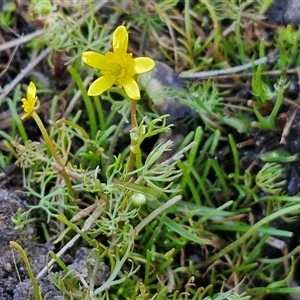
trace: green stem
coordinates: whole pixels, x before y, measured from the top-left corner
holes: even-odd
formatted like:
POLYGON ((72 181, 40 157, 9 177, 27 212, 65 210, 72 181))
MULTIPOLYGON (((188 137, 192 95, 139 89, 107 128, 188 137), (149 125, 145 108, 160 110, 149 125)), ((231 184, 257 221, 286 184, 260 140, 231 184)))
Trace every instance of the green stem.
MULTIPOLYGON (((136 145, 136 141, 133 139, 131 139, 130 152, 128 161, 127 166, 127 174, 133 171, 134 169, 136 158, 136 154, 132 151, 135 147, 136 145)), ((136 118, 136 107, 137 101, 133 100, 131 100, 131 127, 133 128, 137 128, 138 126, 136 118)), ((129 181, 132 177, 132 175, 127 175, 126 181, 129 181)))
POLYGON ((35 277, 31 267, 27 256, 25 252, 21 246, 16 242, 12 241, 10 241, 10 245, 17 249, 20 253, 23 259, 27 269, 27 271, 33 286, 35 297, 35 299, 39 300, 43 300, 42 299, 41 291, 38 285, 35 277))
POLYGON ((202 2, 206 7, 209 12, 213 22, 214 26, 214 50, 213 48, 214 58, 216 58, 219 54, 219 49, 221 37, 221 29, 219 24, 217 15, 212 6, 210 2, 212 1, 202 0, 202 2))
POLYGON ((137 128, 138 126, 136 118, 137 102, 136 100, 131 100, 131 122, 132 128, 137 128))
POLYGON ((275 105, 271 113, 269 118, 269 122, 273 128, 274 122, 275 124, 275 119, 277 116, 281 107, 283 101, 284 95, 284 88, 285 82, 284 77, 281 77, 278 84, 277 101, 276 99, 275 105))
POLYGON ((65 181, 69 193, 72 197, 74 196, 74 192, 72 186, 69 176, 67 173, 64 165, 57 153, 55 149, 54 145, 49 136, 41 120, 35 111, 34 113, 33 111, 32 116, 39 128, 42 134, 44 140, 47 146, 58 165, 61 167, 61 173, 65 181))
POLYGON ((105 120, 106 120, 104 112, 102 108, 102 105, 98 96, 95 96, 94 99, 96 101, 94 101, 96 108, 97 113, 98 111, 98 117, 100 125, 100 127, 101 131, 105 131, 106 129, 106 124, 105 120))
POLYGON ((91 132, 91 137, 93 140, 96 136, 98 129, 95 113, 94 107, 92 102, 90 98, 87 94, 87 92, 83 82, 79 74, 74 68, 70 67, 68 69, 73 79, 76 83, 80 91, 87 110, 87 113, 89 120, 91 132))

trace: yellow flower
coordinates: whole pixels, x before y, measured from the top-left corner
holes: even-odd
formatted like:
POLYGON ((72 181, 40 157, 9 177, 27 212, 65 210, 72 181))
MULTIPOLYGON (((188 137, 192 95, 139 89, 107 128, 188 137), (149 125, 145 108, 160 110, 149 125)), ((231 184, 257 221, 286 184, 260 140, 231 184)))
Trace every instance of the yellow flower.
POLYGON ((21 117, 22 121, 23 120, 27 117, 33 115, 31 114, 35 111, 37 100, 36 91, 36 87, 34 83, 32 82, 31 81, 27 89, 27 100, 26 98, 22 98, 22 100, 21 100, 23 104, 22 107, 25 113, 21 117))
POLYGON ((114 31, 113 38, 113 52, 108 52, 103 55, 92 51, 89 51, 82 53, 82 58, 85 63, 90 66, 101 70, 102 76, 94 81, 89 88, 88 95, 92 96, 96 96, 101 94, 110 88, 111 86, 116 85, 120 88, 123 88, 128 97, 134 100, 140 100, 140 91, 137 83, 135 79, 135 75, 150 71, 154 66, 155 64, 153 60, 147 57, 132 58, 132 53, 127 53, 128 43, 128 32, 124 26, 120 26, 114 31))

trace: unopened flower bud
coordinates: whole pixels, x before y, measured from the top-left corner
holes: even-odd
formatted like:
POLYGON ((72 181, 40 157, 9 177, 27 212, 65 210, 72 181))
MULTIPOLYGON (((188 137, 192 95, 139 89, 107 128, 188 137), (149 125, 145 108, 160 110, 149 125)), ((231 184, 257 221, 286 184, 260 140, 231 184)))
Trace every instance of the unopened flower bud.
POLYGON ((146 199, 145 195, 144 195, 140 193, 134 193, 131 198, 131 200, 134 206, 141 206, 145 204, 146 203, 146 199))

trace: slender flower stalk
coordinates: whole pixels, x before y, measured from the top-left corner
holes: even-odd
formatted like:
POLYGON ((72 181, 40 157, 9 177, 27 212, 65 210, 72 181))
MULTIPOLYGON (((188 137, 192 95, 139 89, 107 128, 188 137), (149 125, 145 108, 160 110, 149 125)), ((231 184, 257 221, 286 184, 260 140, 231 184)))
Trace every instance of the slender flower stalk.
POLYGON ((36 94, 36 88, 33 82, 30 82, 27 91, 27 98, 24 98, 21 100, 23 104, 22 107, 25 113, 21 117, 22 120, 30 116, 32 116, 39 128, 42 134, 44 140, 49 150, 57 163, 61 169, 61 173, 64 179, 70 195, 74 197, 74 192, 72 186, 69 176, 66 171, 65 167, 55 149, 55 147, 48 134, 39 116, 35 111, 38 108, 39 104, 36 94))
MULTIPOLYGON (((131 148, 128 161, 127 164, 127 174, 133 171, 136 159, 136 155, 134 151, 131 150, 134 149, 136 145, 136 140, 133 138, 131 138, 131 143, 130 148, 131 148)), ((137 101, 133 100, 131 100, 131 124, 132 128, 137 128, 138 126, 136 118, 136 109, 137 101)), ((126 181, 128 181, 130 180, 132 176, 131 175, 127 175, 126 181)))
MULTIPOLYGON (((88 90, 88 96, 97 96, 106 91, 114 85, 118 86, 119 88, 123 88, 126 94, 131 100, 131 124, 132 128, 137 128, 136 113, 136 101, 140 99, 140 90, 135 78, 139 74, 147 72, 153 69, 156 63, 151 59, 147 57, 132 58, 132 53, 127 53, 128 47, 128 32, 124 26, 118 26, 114 32, 112 42, 113 52, 109 52, 102 54, 91 51, 83 52, 82 57, 83 61, 88 65, 92 67, 100 70, 101 76, 92 83, 88 90)), ((127 173, 133 172, 136 158, 136 154, 131 150, 135 148, 136 143, 135 139, 131 139, 131 149, 127 165, 127 173)), ((126 180, 130 180, 132 176, 128 175, 126 180)))

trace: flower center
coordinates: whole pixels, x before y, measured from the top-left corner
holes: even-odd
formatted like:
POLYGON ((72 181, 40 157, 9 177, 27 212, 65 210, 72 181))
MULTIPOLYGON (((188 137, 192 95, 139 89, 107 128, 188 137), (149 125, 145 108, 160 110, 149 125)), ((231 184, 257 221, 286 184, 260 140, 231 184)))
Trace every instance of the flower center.
POLYGON ((109 70, 111 74, 112 75, 116 77, 120 76, 124 68, 123 67, 120 63, 116 62, 117 63, 112 63, 110 70, 109 70))
POLYGON ((135 63, 131 53, 125 53, 107 52, 105 55, 106 61, 101 73, 105 76, 112 77, 116 84, 122 87, 122 80, 126 77, 132 77, 136 74, 134 69, 135 63))

